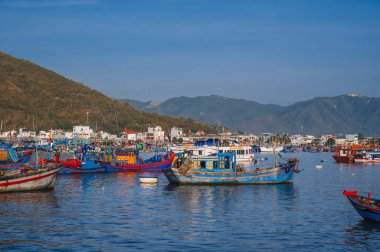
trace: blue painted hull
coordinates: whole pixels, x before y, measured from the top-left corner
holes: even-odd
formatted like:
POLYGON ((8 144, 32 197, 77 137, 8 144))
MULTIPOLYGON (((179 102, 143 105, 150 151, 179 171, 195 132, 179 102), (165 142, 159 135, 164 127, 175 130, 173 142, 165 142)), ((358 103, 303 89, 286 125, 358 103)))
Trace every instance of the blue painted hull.
POLYGON ((15 162, 0 163, 0 169, 7 170, 17 169, 21 167, 21 165, 22 165, 30 161, 30 156, 28 155, 29 156, 25 156, 19 159, 18 162, 13 163, 15 162))
POLYGON ((281 167, 269 168, 258 171, 243 172, 223 171, 209 171, 203 170, 197 171, 195 170, 189 174, 185 175, 180 173, 179 168, 174 168, 164 169, 163 171, 168 180, 172 184, 184 185, 187 184, 269 184, 292 183, 294 175, 295 169, 295 163, 281 167))
POLYGON ((59 174, 74 174, 91 173, 98 173, 105 172, 107 167, 108 166, 103 166, 91 168, 80 168, 82 167, 77 168, 73 168, 62 166, 61 167, 61 171, 60 169, 59 174))
POLYGON ((367 205, 363 204, 362 204, 351 197, 347 197, 357 212, 365 219, 377 222, 380 222, 380 209, 375 209, 367 205))

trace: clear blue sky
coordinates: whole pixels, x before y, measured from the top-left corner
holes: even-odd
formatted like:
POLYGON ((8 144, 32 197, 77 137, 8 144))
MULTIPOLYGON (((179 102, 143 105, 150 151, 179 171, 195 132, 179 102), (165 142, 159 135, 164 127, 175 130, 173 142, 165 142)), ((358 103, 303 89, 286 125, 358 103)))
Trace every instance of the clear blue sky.
POLYGON ((380 1, 350 0, 333 1, 309 0, 292 1, 218 0, 144 0, 126 1, 78 0, 0 0, 0 50, 20 58, 24 58, 53 70, 71 79, 81 82, 112 97, 162 101, 175 96, 194 96, 214 94, 257 101, 263 103, 287 104, 320 96, 332 96, 353 92, 357 92, 373 97, 380 97, 380 1))

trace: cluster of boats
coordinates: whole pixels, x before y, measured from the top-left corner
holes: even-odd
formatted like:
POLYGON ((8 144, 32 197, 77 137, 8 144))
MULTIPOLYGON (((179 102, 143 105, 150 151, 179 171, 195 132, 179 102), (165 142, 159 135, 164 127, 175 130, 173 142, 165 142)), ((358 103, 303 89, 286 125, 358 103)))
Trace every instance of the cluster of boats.
POLYGON ((343 146, 338 146, 335 153, 332 157, 337 161, 335 162, 342 163, 376 163, 380 164, 380 146, 368 145, 363 145, 353 144, 355 145, 343 146))
MULTIPOLYGON (((162 171, 170 183, 178 185, 197 184, 269 184, 292 183, 294 174, 299 172, 298 166, 299 160, 295 158, 283 159, 278 163, 275 159, 273 165, 266 167, 258 167, 252 148, 243 146, 217 147, 175 147, 165 152, 156 152, 149 158, 144 159, 138 149, 119 149, 115 147, 104 150, 84 145, 74 153, 74 157, 62 159, 59 151, 52 157, 48 151, 44 158, 38 156, 38 150, 4 148, 0 150, 0 192, 28 191, 50 189, 54 187, 57 174, 71 174, 142 171, 162 171)), ((334 157, 337 162, 352 163, 380 163, 380 148, 376 146, 351 146, 347 147, 338 147, 334 157)), ((359 196, 357 191, 344 191, 343 193, 361 216, 366 219, 380 222, 380 200, 372 199, 370 195, 366 196, 359 196)), ((144 174, 140 176, 142 181, 156 181, 158 177, 148 177, 144 174)))
POLYGON ((27 150, 16 151, 11 148, 0 149, 0 192, 23 191, 46 189, 53 187, 57 174, 76 174, 110 172, 149 171, 155 170, 163 171, 169 182, 174 184, 260 184, 292 183, 294 174, 298 172, 298 159, 289 159, 276 162, 268 167, 253 167, 245 164, 257 164, 252 149, 248 147, 224 147, 213 149, 200 148, 188 149, 175 149, 162 153, 155 153, 145 160, 137 149, 123 149, 111 148, 101 151, 85 144, 77 150, 74 157, 62 159, 58 150, 53 157, 49 151, 44 158, 38 156, 39 151, 27 150))

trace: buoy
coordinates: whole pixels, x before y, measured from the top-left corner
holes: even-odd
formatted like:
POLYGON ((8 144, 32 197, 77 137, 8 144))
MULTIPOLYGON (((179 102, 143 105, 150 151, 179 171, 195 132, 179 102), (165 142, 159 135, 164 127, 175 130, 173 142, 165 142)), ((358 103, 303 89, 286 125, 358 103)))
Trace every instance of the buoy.
POLYGON ((319 169, 323 168, 323 166, 321 165, 316 165, 316 168, 319 169))
POLYGON ((139 177, 139 181, 140 183, 149 184, 157 184, 158 180, 158 177, 154 176, 141 176, 139 177))

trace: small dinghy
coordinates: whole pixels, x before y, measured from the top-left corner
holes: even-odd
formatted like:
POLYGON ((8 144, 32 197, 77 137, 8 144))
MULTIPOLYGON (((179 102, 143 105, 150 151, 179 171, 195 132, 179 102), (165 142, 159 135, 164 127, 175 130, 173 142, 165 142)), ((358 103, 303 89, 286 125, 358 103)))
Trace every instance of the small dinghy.
POLYGON ((158 177, 156 176, 146 175, 143 175, 139 176, 139 181, 140 183, 149 184, 157 184, 158 180, 158 177))

